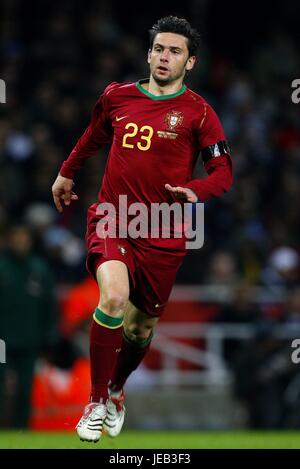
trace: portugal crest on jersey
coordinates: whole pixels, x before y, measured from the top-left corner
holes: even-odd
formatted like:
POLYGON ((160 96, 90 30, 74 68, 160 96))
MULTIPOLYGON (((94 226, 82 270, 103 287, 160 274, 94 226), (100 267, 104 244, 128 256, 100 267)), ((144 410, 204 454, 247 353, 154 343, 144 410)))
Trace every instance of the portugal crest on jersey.
POLYGON ((171 111, 166 115, 165 120, 168 126, 168 130, 172 131, 175 130, 176 127, 182 124, 184 118, 182 112, 176 111, 171 111))

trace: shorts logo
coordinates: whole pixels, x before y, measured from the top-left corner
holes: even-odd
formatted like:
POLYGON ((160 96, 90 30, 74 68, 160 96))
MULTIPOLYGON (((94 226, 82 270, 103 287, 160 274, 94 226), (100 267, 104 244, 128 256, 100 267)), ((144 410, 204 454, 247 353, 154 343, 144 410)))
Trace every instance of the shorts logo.
POLYGON ((118 248, 122 255, 125 256, 126 252, 127 253, 126 249, 122 246, 118 245, 118 248))
POLYGON ((168 113, 165 118, 164 121, 168 126, 168 130, 172 131, 178 126, 182 124, 184 117, 182 113, 183 112, 176 111, 172 111, 168 113))

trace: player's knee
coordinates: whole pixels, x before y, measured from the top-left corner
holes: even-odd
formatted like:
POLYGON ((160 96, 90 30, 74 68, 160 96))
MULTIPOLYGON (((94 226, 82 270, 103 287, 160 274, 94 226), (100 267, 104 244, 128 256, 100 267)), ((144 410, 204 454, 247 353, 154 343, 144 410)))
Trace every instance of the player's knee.
POLYGON ((111 316, 121 317, 124 315, 128 300, 127 295, 119 292, 111 292, 110 294, 105 296, 100 299, 100 308, 107 314, 111 316))
POLYGON ((132 341, 137 343, 141 343, 148 339, 150 337, 153 327, 149 326, 142 326, 138 324, 134 323, 130 323, 132 324, 127 325, 124 327, 124 331, 127 337, 132 341))

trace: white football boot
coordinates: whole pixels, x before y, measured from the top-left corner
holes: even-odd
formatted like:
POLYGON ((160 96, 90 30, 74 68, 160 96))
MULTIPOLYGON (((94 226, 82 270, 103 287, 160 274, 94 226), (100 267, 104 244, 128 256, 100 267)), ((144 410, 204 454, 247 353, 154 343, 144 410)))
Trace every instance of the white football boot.
POLYGON ((107 402, 107 412, 103 427, 103 431, 109 435, 110 437, 114 437, 118 436, 121 431, 124 422, 125 412, 125 408, 124 403, 125 397, 123 389, 119 394, 110 393, 109 398, 107 402))
POLYGON ((82 441, 97 442, 100 438, 102 434, 103 426, 104 421, 107 413, 106 405, 97 403, 89 403, 85 408, 84 413, 76 427, 77 433, 82 441))

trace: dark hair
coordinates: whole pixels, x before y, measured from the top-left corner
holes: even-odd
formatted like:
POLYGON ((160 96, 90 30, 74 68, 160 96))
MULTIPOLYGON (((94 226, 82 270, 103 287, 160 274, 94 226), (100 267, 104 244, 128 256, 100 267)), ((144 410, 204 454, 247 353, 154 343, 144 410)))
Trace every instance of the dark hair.
POLYGON ((200 45, 200 36, 196 29, 192 28, 190 24, 187 20, 183 18, 179 18, 175 16, 168 16, 160 19, 152 27, 149 31, 150 37, 150 47, 152 50, 153 43, 155 36, 159 33, 167 32, 174 33, 182 35, 188 39, 188 44, 189 56, 195 55, 200 45))

